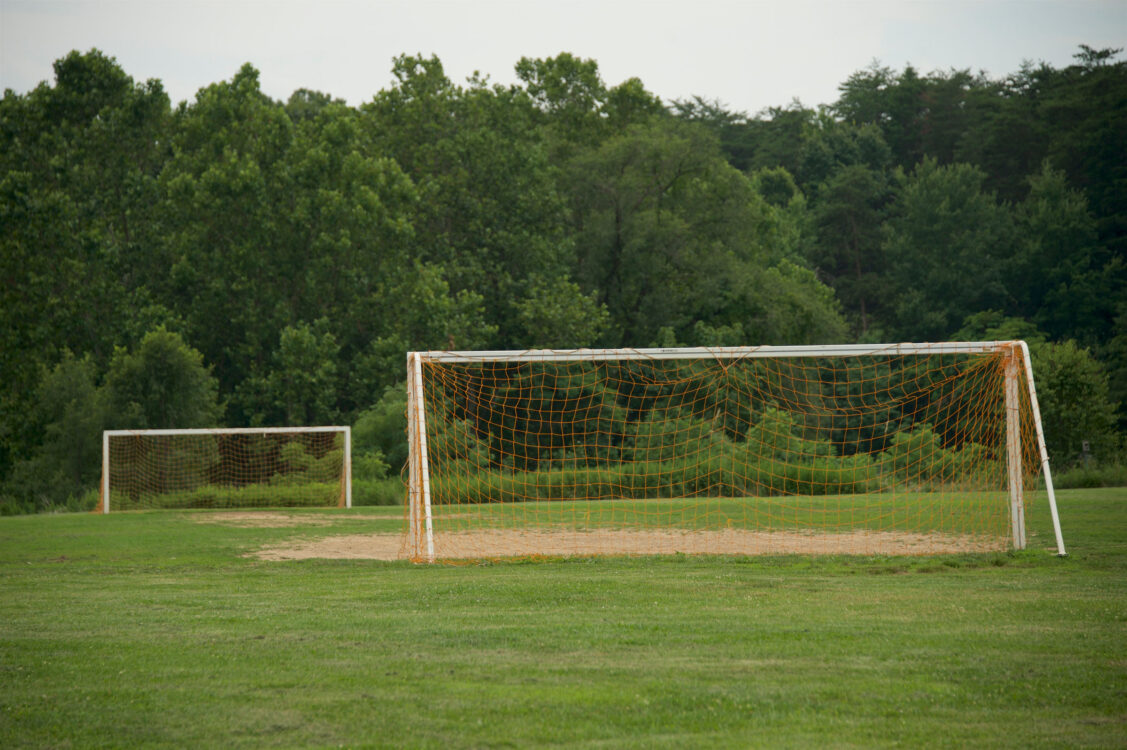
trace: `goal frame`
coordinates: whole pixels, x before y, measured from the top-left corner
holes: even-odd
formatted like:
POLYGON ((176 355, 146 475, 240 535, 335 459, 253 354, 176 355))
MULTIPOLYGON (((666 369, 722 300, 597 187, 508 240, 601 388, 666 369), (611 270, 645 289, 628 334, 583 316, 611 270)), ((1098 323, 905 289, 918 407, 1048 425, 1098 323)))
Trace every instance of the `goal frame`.
POLYGON ((1020 374, 1024 373, 1053 526, 1058 556, 1066 556, 1028 347, 1024 340, 1004 341, 773 346, 657 348, 496 350, 490 351, 416 351, 407 353, 408 483, 408 551, 412 561, 434 563, 435 555, 422 368, 423 361, 454 363, 507 362, 625 361, 630 360, 804 358, 1002 353, 1006 355, 1004 393, 1006 420, 1006 449, 1013 548, 1026 548, 1022 459, 1020 444, 1020 374))
POLYGON ((245 428, 205 428, 121 430, 104 430, 102 438, 102 474, 100 490, 102 497, 97 511, 107 515, 110 511, 110 441, 112 437, 129 436, 224 435, 257 435, 280 434, 321 433, 343 433, 343 467, 345 507, 352 508, 351 426, 331 426, 277 427, 245 428))

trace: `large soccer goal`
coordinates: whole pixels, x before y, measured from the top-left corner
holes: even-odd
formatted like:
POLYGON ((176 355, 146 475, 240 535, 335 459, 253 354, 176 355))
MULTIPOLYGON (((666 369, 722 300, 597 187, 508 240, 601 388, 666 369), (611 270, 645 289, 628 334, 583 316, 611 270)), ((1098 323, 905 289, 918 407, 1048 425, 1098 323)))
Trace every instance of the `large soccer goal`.
POLYGON ((828 553, 927 554, 1000 550, 1026 547, 1025 510, 1035 500, 1049 502, 1058 554, 1064 551, 1027 347, 1020 341, 971 343, 481 352, 415 352, 408 354, 409 489, 406 516, 407 553, 414 560, 564 555, 828 553))
POLYGON ((104 513, 116 510, 187 508, 351 507, 351 431, 349 426, 320 426, 312 427, 125 430, 110 430, 103 433, 102 477, 98 510, 104 513))

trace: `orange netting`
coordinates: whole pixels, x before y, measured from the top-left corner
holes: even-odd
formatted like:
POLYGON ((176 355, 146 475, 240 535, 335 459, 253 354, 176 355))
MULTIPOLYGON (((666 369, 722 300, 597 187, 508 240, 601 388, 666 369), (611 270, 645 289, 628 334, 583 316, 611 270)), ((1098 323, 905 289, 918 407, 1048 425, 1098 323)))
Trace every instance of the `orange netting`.
MULTIPOLYGON (((330 507, 344 505, 346 462, 342 431, 302 432, 188 432, 177 434, 137 432, 108 435, 110 510, 181 508, 330 507)), ((104 475, 101 494, 104 502, 104 475)), ((101 501, 97 510, 105 508, 101 501)))
MULTIPOLYGON (((1013 545, 1010 478, 1007 462, 1005 372, 1013 351, 982 354, 872 355, 840 358, 632 359, 601 361, 420 361, 433 556, 445 559, 540 555, 809 552, 888 554, 999 550, 1013 545)), ((412 427, 412 484, 407 513, 408 555, 429 560, 421 475, 423 441, 412 427)), ((1015 367, 1018 384, 1022 503, 1038 480, 1039 461, 1024 371, 1015 367)))

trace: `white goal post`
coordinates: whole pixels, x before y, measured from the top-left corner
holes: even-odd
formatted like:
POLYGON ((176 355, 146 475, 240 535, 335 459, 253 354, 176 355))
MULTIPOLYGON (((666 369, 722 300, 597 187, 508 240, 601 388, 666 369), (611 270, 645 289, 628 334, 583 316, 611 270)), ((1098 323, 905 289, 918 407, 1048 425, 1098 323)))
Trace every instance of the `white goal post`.
POLYGON ((1065 553, 1028 347, 1021 341, 841 345, 496 351, 428 351, 407 353, 409 479, 406 528, 408 555, 415 561, 514 554, 572 554, 533 549, 538 539, 579 537, 574 554, 648 554, 634 542, 668 521, 661 533, 678 541, 655 545, 656 554, 686 543, 709 532, 720 552, 742 548, 728 536, 756 533, 771 545, 824 533, 838 541, 827 551, 882 550, 891 535, 900 535, 892 548, 916 554, 971 549, 944 539, 980 539, 995 532, 998 498, 1004 498, 1007 546, 1025 549, 1026 485, 1040 475, 1051 514, 1058 556, 1065 553), (525 547, 511 553, 474 544, 503 530, 525 547), (687 389, 692 378, 717 384, 723 395, 687 389), (818 495, 807 504, 779 500, 791 495, 818 495), (990 519, 951 520, 958 514, 989 514, 990 519), (449 551, 435 549, 442 535, 451 542, 449 551), (595 535, 605 541, 583 547, 595 535), (841 540, 862 539, 851 547, 841 540))
POLYGON ((103 431, 102 470, 98 511, 104 514, 123 503, 134 508, 186 508, 289 507, 295 505, 352 507, 351 430, 349 426, 290 427, 111 430, 103 431))

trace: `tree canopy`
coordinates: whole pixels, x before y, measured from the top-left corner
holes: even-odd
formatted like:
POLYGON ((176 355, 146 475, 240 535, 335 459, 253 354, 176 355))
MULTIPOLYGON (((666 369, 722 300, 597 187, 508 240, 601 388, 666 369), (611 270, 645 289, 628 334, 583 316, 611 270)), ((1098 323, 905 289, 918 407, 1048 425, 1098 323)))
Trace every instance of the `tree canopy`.
MULTIPOLYGON (((873 65, 842 82, 838 101, 814 110, 796 102, 748 116, 701 97, 663 104, 637 77, 608 86, 596 61, 569 55, 516 61, 516 85, 450 81, 437 57, 403 55, 392 61, 393 84, 356 108, 324 92, 300 89, 282 103, 265 95, 251 64, 173 107, 158 80, 136 81, 103 51, 73 52, 56 62, 54 81, 0 98, 0 494, 18 492, 52 460, 49 495, 85 481, 70 443, 107 426, 271 425, 357 420, 402 379, 405 351, 415 349, 748 344, 943 339, 965 335, 989 315, 1023 322, 1044 337, 1053 373, 1090 372, 1112 420, 1084 427, 1108 436, 1127 426, 1127 413, 1114 402, 1127 399, 1127 68, 1118 51, 1082 47, 1070 67, 1029 64, 1000 80, 962 70, 923 72, 873 65)), ((1080 432, 1060 438, 1071 452, 1080 432)))

